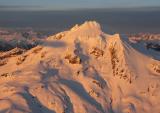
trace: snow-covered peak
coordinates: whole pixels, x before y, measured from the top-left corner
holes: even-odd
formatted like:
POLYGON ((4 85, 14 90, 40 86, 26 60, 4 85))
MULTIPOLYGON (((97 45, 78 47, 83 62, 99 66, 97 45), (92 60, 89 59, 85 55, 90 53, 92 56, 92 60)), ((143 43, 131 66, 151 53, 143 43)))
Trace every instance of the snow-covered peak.
POLYGON ((100 24, 95 21, 87 21, 85 22, 81 25, 76 24, 71 30, 72 30, 72 31, 81 29, 82 30, 90 29, 91 30, 101 30, 101 28, 100 24))
POLYGON ((58 33, 58 34, 48 37, 48 40, 60 40, 70 45, 70 48, 73 48, 75 44, 76 41, 77 43, 77 41, 82 44, 84 44, 91 47, 93 46, 100 47, 105 46, 105 39, 106 41, 105 33, 102 32, 100 24, 95 21, 88 21, 84 22, 84 23, 80 25, 76 24, 74 27, 67 31, 58 33))
POLYGON ((16 49, 8 52, 9 53, 0 53, 0 112, 10 112, 15 113, 19 112, 34 113, 108 113, 158 113, 160 110, 159 106, 160 104, 160 62, 147 57, 134 49, 127 40, 118 34, 112 35, 108 35, 102 32, 99 24, 94 21, 89 21, 81 25, 77 25, 70 30, 62 32, 50 37, 38 46, 27 51, 23 52, 23 50, 16 49))
POLYGON ((69 34, 78 35, 76 36, 90 37, 94 37, 98 36, 102 34, 102 32, 100 24, 95 21, 87 21, 81 25, 76 25, 72 28, 71 29, 69 32, 69 34))

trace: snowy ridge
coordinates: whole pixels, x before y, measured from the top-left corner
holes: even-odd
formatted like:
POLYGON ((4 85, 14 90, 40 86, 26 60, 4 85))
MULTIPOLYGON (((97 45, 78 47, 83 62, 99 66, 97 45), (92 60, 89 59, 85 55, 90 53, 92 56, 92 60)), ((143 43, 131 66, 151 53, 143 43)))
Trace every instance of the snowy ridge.
POLYGON ((105 34, 98 23, 94 21, 88 21, 81 25, 77 25, 69 30, 49 37, 40 45, 24 52, 18 53, 18 50, 14 51, 14 55, 12 55, 13 51, 9 51, 6 56, 0 57, 0 80, 0 112, 5 113, 9 112, 14 113, 92 113, 159 113, 160 109, 159 107, 160 101, 160 61, 154 59, 147 56, 132 48, 129 42, 118 34, 112 35, 105 34))

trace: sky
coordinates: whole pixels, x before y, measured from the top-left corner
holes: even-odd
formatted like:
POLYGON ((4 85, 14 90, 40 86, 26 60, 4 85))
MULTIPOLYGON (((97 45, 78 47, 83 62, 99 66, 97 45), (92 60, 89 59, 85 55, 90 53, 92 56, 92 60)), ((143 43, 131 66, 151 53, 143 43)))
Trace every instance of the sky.
POLYGON ((0 0, 0 9, 15 9, 19 10, 24 9, 39 9, 44 10, 42 9, 57 10, 74 9, 94 8, 120 8, 137 7, 143 7, 150 6, 148 7, 160 6, 160 0, 0 0))

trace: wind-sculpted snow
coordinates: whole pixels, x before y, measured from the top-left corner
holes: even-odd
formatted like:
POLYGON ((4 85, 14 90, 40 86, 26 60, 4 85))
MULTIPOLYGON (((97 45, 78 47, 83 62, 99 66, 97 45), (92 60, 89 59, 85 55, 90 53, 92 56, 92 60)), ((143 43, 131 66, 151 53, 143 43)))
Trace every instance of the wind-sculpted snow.
POLYGON ((131 46, 129 41, 118 34, 112 35, 105 34, 101 29, 100 25, 96 22, 89 21, 81 25, 77 25, 70 30, 56 34, 56 35, 48 37, 43 43, 25 52, 19 48, 7 52, 0 55, 0 112, 5 113, 82 113, 159 113, 160 109, 160 61, 152 58, 138 51, 131 46))

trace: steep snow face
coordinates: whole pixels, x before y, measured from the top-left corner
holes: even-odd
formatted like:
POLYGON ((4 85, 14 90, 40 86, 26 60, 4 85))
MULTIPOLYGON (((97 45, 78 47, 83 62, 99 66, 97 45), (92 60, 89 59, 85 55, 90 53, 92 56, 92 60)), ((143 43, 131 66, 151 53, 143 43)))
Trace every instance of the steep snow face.
POLYGON ((118 34, 110 35, 103 33, 99 24, 93 21, 89 21, 81 25, 77 25, 71 29, 67 31, 59 33, 44 40, 43 44, 25 52, 18 53, 19 49, 9 51, 9 52, 0 54, 0 112, 25 113, 23 112, 31 113, 29 112, 36 113, 153 113, 158 113, 160 110, 159 106, 160 104, 160 62, 133 49, 127 39, 122 37, 118 34))
POLYGON ((123 79, 124 79, 128 82, 131 83, 136 79, 136 75, 134 75, 132 68, 133 67, 130 67, 129 63, 133 60, 131 59, 126 59, 128 58, 127 55, 129 52, 125 50, 129 49, 127 45, 124 45, 123 41, 121 40, 119 35, 118 34, 113 37, 109 38, 107 42, 108 42, 108 49, 110 53, 111 64, 113 72, 114 77, 115 76, 118 76, 123 79))

